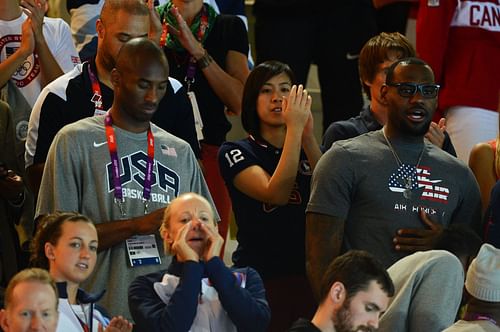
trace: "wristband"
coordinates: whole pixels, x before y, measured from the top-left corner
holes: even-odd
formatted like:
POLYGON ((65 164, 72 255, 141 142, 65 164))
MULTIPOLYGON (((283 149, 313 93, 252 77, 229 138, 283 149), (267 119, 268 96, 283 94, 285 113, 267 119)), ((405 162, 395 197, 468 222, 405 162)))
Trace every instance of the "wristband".
POLYGON ((201 58, 197 60, 198 67, 201 69, 203 69, 207 67, 213 62, 213 58, 209 55, 207 51, 205 49, 205 54, 201 58))

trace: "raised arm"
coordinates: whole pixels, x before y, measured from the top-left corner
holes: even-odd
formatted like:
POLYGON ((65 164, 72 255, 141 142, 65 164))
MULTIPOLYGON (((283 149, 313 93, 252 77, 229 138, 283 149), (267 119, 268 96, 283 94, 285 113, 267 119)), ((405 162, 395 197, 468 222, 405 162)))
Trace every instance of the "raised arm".
POLYGON ((314 135, 313 117, 311 112, 303 132, 302 139, 302 146, 305 152, 312 170, 314 170, 317 163, 322 154, 318 143, 314 135))
POLYGON ((230 49, 226 56, 226 63, 225 68, 220 67, 218 63, 213 60, 201 43, 196 40, 188 26, 177 9, 173 6, 172 11, 176 18, 178 23, 178 29, 169 25, 168 30, 177 36, 184 48, 195 58, 198 63, 198 69, 202 71, 210 86, 228 109, 230 113, 241 114, 241 103, 244 84, 249 73, 247 55, 230 49))
POLYGON ((321 214, 308 212, 306 215, 306 269, 310 284, 317 299, 318 298, 322 278, 328 266, 336 257, 340 255, 343 239, 345 221, 339 218, 321 214))
POLYGON ((28 16, 27 22, 29 20, 35 37, 35 49, 39 59, 42 76, 42 87, 46 85, 59 76, 63 75, 63 71, 57 62, 46 42, 43 32, 44 11, 46 0, 23 0, 22 5, 29 10, 23 10, 28 16))
POLYGON ((493 151, 491 147, 488 143, 480 143, 475 145, 471 151, 469 159, 469 165, 478 183, 481 196, 482 209, 483 215, 489 205, 490 199, 491 191, 496 182, 495 160, 493 151))
POLYGON ((28 56, 32 54, 35 48, 35 38, 29 20, 26 20, 22 26, 22 31, 21 42, 20 46, 11 56, 7 57, 4 61, 0 63, 0 87, 3 87, 20 66, 21 66, 28 56))
POLYGON ((107 221, 103 223, 95 224, 98 233, 99 243, 98 251, 102 251, 119 244, 134 235, 143 235, 152 234, 158 231, 162 223, 164 208, 161 208, 143 216, 125 220, 107 221))
POLYGON ((293 85, 288 98, 283 105, 283 115, 286 125, 286 134, 281 157, 274 172, 271 176, 261 167, 257 165, 250 166, 239 173, 234 177, 234 184, 237 189, 249 196, 257 200, 267 203, 278 205, 283 205, 287 204, 296 179, 301 150, 303 132, 310 113, 311 99, 306 90, 301 86, 297 87, 293 85))

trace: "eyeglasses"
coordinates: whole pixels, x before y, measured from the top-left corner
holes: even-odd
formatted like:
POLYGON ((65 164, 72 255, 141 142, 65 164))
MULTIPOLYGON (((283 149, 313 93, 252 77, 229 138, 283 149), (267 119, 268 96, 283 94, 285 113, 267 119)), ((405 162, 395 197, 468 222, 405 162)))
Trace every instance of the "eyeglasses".
POLYGON ((411 97, 415 95, 419 90, 422 96, 422 97, 427 99, 434 98, 438 95, 440 85, 434 84, 427 84, 405 83, 386 83, 387 86, 396 87, 398 94, 402 97, 411 97))

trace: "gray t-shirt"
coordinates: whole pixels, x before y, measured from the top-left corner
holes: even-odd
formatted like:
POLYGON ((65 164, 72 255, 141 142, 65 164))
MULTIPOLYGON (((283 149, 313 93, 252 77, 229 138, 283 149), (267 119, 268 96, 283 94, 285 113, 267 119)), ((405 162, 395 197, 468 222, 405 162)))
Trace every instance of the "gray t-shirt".
POLYGON ((452 223, 465 223, 476 226, 480 219, 480 197, 477 183, 470 169, 460 161, 428 142, 420 143, 407 143, 395 140, 390 142, 404 165, 399 166, 384 138, 381 129, 349 140, 336 142, 320 159, 313 174, 310 200, 306 211, 340 218, 345 221, 343 250, 354 249, 366 250, 372 253, 387 267, 408 254, 395 251, 392 240, 399 228, 422 228, 426 227, 419 217, 419 210, 424 209, 432 220, 446 226, 452 223), (412 179, 411 197, 404 198, 405 180, 410 175, 412 179), (415 168, 424 144, 425 148, 419 167, 415 168))
MULTIPOLYGON (((122 219, 119 207, 114 201, 114 188, 111 170, 111 161, 105 133, 104 116, 99 116, 84 119, 64 127, 56 136, 50 148, 41 184, 36 213, 36 216, 57 211, 76 211, 87 216, 97 224, 122 219)), ((151 197, 148 208, 149 212, 167 206, 170 201, 184 192, 196 192, 207 198, 214 206, 203 176, 190 146, 182 140, 151 124, 154 139, 155 153, 151 197)), ((95 269, 85 285, 89 291, 96 292, 103 289, 107 290, 101 304, 113 315, 122 315, 130 319, 127 302, 128 285, 138 276, 165 269, 170 262, 170 257, 164 255, 162 240, 156 231, 156 240, 161 259, 161 265, 144 265, 137 267, 130 267, 125 242, 99 253, 95 269)), ((114 126, 120 163, 122 189, 126 214, 125 219, 144 215, 143 192, 143 181, 146 168, 147 154, 147 133, 131 133, 114 126)))

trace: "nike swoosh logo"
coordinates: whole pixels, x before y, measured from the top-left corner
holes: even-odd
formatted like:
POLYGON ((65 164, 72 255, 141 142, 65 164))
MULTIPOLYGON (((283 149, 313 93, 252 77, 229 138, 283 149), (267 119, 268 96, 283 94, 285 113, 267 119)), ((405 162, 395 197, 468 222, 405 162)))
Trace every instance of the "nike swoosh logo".
POLYGON ((95 146, 93 147, 97 147, 96 148, 101 146, 107 144, 107 141, 99 143, 97 143, 94 141, 93 145, 95 146))
POLYGON ((346 58, 349 60, 354 60, 359 58, 359 54, 352 54, 348 52, 347 54, 346 52, 346 58))

